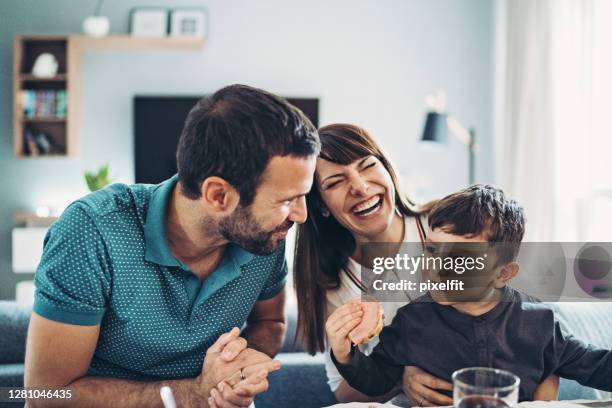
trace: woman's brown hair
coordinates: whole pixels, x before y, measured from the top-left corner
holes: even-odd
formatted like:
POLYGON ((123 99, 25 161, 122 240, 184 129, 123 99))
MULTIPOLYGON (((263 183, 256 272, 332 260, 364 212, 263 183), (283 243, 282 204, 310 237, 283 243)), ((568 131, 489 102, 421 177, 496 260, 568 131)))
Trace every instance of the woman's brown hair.
MULTIPOLYGON (((325 349, 326 291, 337 289, 340 284, 340 272, 346 271, 348 259, 355 249, 355 242, 352 234, 331 216, 325 218, 322 214, 323 204, 316 184, 306 198, 308 213, 307 221, 298 227, 294 261, 294 286, 297 294, 298 310, 298 337, 302 340, 307 351, 312 354, 325 349)), ((396 171, 384 152, 367 131, 357 126, 348 124, 332 124, 319 129, 321 144, 320 158, 342 165, 347 165, 365 156, 375 156, 384 166, 390 175, 395 189, 395 207, 402 216, 414 216, 424 213, 430 207, 418 209, 402 192, 396 171)))

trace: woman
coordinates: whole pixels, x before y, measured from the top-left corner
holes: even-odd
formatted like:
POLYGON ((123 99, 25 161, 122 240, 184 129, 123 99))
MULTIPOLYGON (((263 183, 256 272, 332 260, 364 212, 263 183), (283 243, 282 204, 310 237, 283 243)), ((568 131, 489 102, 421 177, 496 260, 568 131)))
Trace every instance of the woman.
MULTIPOLYGON (((294 272, 294 279, 298 302, 298 332, 304 341, 308 352, 326 351, 326 369, 330 386, 339 401, 386 401, 401 391, 399 387, 387 395, 376 398, 369 397, 350 387, 341 377, 332 363, 325 345, 325 322, 332 313, 344 313, 352 306, 346 302, 362 295, 367 289, 360 280, 362 250, 368 242, 400 243, 405 242, 423 242, 426 236, 425 215, 435 203, 417 208, 401 191, 394 168, 380 147, 364 129, 349 124, 334 124, 319 129, 322 147, 317 163, 313 190, 307 195, 308 220, 298 228, 294 272)), ((429 406, 434 405, 452 405, 453 401, 435 389, 452 390, 451 384, 432 376, 417 367, 405 367, 401 390, 410 400, 411 405, 429 406)), ((537 389, 533 399, 557 399, 559 378, 551 374, 537 389)), ((384 302, 386 323, 390 323, 398 308, 411 300, 408 295, 404 302, 384 302)), ((370 351, 378 341, 377 337, 368 343, 364 351, 370 351)))
MULTIPOLYGON (((307 197, 308 220, 298 228, 294 272, 295 285, 298 301, 298 331, 309 353, 326 350, 326 369, 330 387, 340 402, 389 400, 399 389, 383 397, 371 398, 350 387, 342 378, 333 365, 325 346, 324 327, 327 317, 349 301, 362 295, 367 290, 360 279, 360 264, 362 247, 369 242, 399 243, 404 242, 423 242, 426 235, 424 215, 432 204, 417 209, 400 189, 397 175, 390 161, 380 147, 364 129, 348 124, 334 124, 319 129, 322 147, 317 163, 314 187, 307 197)), ((451 389, 449 384, 431 376, 418 368, 413 367, 405 370, 403 388, 415 404, 432 403, 452 405, 452 400, 431 388, 451 389)), ((398 309, 411 299, 407 298, 405 303, 384 303, 386 323, 390 322, 398 309)), ((378 342, 377 337, 363 348, 370 349, 378 342)))

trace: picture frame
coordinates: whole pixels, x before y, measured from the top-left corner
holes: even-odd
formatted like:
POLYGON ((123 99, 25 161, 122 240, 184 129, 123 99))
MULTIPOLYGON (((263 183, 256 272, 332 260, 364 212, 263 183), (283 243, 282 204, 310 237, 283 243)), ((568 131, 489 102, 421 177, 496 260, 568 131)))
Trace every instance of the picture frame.
POLYGON ((132 36, 143 37, 163 37, 167 35, 168 31, 168 9, 156 7, 138 7, 131 10, 130 15, 130 32, 132 36))
POLYGON ((198 37, 202 38, 206 36, 208 28, 208 14, 206 9, 194 7, 188 8, 176 8, 171 11, 170 35, 176 37, 198 37))

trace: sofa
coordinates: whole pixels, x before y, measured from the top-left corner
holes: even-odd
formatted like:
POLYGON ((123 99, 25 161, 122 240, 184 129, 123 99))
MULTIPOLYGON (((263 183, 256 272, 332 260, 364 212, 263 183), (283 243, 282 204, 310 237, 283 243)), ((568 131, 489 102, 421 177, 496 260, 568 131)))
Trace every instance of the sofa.
MULTIPOLYGON (((334 396, 328 389, 322 355, 311 356, 303 352, 300 346, 295 344, 295 313, 292 309, 288 314, 288 334, 281 353, 277 357, 282 363, 282 369, 269 375, 270 387, 269 391, 257 397, 256 402, 257 408, 273 407, 322 407, 336 403, 334 396)), ((19 387, 23 385, 23 366, 27 326, 30 314, 30 310, 14 303, 0 301, 0 387, 19 387)), ((566 329, 588 342, 603 347, 612 348, 612 302, 603 303, 558 303, 550 305, 555 309, 559 319, 566 329)), ((573 381, 561 379, 560 399, 590 399, 610 397, 610 395, 580 385, 573 381)))

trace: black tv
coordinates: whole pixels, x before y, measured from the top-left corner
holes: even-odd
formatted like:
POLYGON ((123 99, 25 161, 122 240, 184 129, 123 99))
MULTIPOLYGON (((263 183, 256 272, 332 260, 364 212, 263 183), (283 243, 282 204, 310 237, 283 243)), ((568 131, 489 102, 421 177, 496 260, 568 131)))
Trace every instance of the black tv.
MULTIPOLYGON (((135 183, 150 183, 155 184, 167 179, 176 173, 177 169, 175 156, 178 142, 187 114, 200 98, 196 96, 134 96, 134 137, 135 183)), ((302 110, 307 117, 318 127, 319 100, 315 98, 285 98, 292 104, 302 110)))

